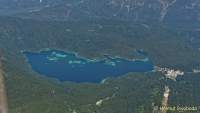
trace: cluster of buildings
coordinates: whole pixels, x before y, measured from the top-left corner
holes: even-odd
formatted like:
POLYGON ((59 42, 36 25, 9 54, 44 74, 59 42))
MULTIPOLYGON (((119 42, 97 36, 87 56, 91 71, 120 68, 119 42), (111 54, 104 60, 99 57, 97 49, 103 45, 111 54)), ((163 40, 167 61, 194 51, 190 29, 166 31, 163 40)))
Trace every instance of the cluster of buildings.
POLYGON ((200 70, 199 69, 195 69, 194 68, 193 73, 200 73, 200 70))
POLYGON ((160 72, 164 74, 167 78, 174 80, 176 80, 177 76, 182 75, 184 75, 184 72, 180 70, 176 70, 167 68, 163 68, 156 66, 155 65, 154 69, 156 72, 160 72))

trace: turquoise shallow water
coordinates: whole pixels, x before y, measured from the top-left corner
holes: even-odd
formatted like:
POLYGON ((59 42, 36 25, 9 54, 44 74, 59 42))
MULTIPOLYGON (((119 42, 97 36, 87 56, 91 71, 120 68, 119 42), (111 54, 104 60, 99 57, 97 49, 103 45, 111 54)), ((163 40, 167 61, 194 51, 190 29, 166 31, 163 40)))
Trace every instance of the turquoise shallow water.
POLYGON ((147 59, 143 61, 142 60, 138 61, 133 61, 120 58, 112 58, 108 56, 105 56, 105 58, 100 60, 93 60, 79 57, 72 53, 66 53, 62 51, 55 50, 51 50, 49 51, 43 51, 39 53, 29 52, 24 52, 33 70, 43 75, 59 79, 61 81, 85 82, 92 82, 96 83, 110 76, 114 76, 115 77, 131 72, 145 72, 152 71, 153 69, 153 64, 147 59))

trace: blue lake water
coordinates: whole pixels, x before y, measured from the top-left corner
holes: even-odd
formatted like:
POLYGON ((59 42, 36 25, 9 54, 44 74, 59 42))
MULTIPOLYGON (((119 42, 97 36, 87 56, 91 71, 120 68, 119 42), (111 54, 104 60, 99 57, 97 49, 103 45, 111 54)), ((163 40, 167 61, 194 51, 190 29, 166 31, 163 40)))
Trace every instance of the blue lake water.
POLYGON ((55 50, 51 50, 49 51, 43 51, 38 53, 30 52, 24 52, 33 70, 41 74, 46 76, 55 78, 60 80, 61 81, 85 82, 91 82, 96 83, 110 76, 115 77, 131 72, 148 72, 153 70, 153 64, 147 59, 135 61, 128 60, 120 58, 112 58, 108 56, 105 56, 105 58, 100 60, 93 60, 80 57, 72 53, 66 53, 62 51, 55 50))

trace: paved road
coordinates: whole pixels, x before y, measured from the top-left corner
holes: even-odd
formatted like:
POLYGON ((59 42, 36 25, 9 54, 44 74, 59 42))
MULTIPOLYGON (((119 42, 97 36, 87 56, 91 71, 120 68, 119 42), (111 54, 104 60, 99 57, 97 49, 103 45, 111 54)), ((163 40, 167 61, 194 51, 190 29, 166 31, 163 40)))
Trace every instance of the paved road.
POLYGON ((1 61, 0 63, 0 113, 8 113, 8 108, 7 97, 5 88, 4 79, 4 70, 3 72, 1 61))

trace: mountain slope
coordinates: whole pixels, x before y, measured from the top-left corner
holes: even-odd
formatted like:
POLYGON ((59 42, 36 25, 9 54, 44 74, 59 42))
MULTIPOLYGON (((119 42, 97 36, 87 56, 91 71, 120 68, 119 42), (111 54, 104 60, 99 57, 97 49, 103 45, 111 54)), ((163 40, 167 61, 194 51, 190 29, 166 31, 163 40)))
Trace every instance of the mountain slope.
POLYGON ((0 7, 1 8, 6 6, 8 11, 14 8, 20 12, 15 13, 15 17, 16 16, 27 18, 41 19, 60 20, 70 20, 93 19, 99 19, 103 18, 112 19, 116 19, 132 21, 153 22, 182 22, 180 23, 189 22, 200 22, 200 0, 66 0, 39 0, 25 1, 27 0, 9 1, 5 2, 5 0, 3 0, 4 2, 0 1, 1 4, 0 7), (22 11, 22 9, 27 9, 25 10, 22 11))

